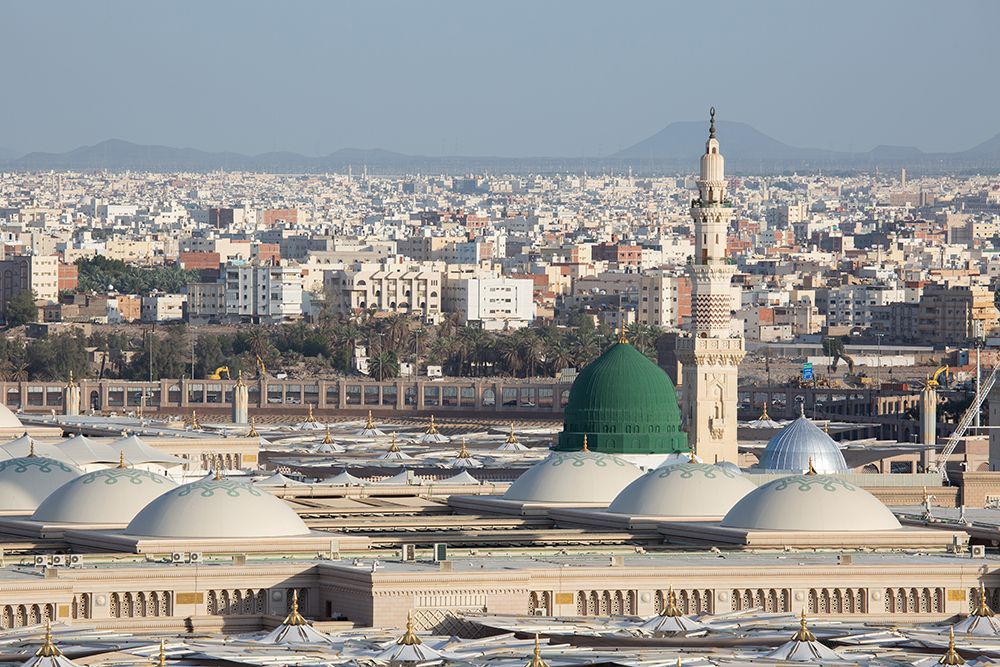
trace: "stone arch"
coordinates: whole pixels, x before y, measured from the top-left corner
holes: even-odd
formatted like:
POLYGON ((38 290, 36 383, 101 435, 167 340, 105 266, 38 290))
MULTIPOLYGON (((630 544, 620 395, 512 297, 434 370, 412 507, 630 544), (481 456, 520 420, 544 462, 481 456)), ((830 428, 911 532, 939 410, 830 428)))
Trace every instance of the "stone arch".
POLYGON ((931 594, 929 588, 923 588, 920 593, 919 613, 929 613, 931 610, 931 594))
POLYGON ((207 613, 210 615, 216 615, 219 613, 219 609, 218 596, 216 590, 209 590, 207 598, 207 613))
POLYGON ((654 610, 656 614, 660 614, 665 607, 665 598, 663 590, 656 590, 654 598, 654 610))
POLYGON ((732 589, 731 594, 731 604, 732 610, 737 611, 741 610, 741 605, 742 599, 741 592, 737 589, 732 589))
POLYGON ((819 609, 819 597, 815 589, 810 589, 808 595, 808 602, 807 611, 812 614, 818 613, 819 609))
POLYGON ((30 625, 36 625, 42 623, 42 614, 40 606, 37 604, 32 604, 28 610, 28 621, 30 625))
POLYGON ((121 618, 121 597, 119 593, 116 592, 111 594, 110 599, 110 612, 111 617, 116 618, 121 618))
POLYGON ((609 591, 606 590, 602 592, 600 599, 600 615, 604 616, 610 614, 611 604, 611 595, 609 591))
POLYGON ((778 604, 778 595, 776 590, 772 588, 768 591, 767 602, 765 609, 768 612, 775 612, 779 611, 778 604))
POLYGON ((919 594, 916 588, 910 588, 908 592, 907 605, 907 613, 913 613, 919 611, 919 594))
POLYGON ((0 625, 5 629, 10 629, 14 627, 14 615, 12 605, 4 605, 2 612, 2 617, 0 617, 0 625))
POLYGON ((577 616, 583 616, 587 615, 587 602, 585 593, 582 591, 577 592, 577 616))
POLYGON ((16 612, 15 627, 22 627, 28 624, 28 618, 27 611, 25 605, 17 605, 16 612))
POLYGON ((536 592, 532 591, 529 595, 528 604, 528 615, 534 615, 539 607, 540 602, 538 596, 536 592))
POLYGON ((140 617, 145 617, 147 614, 147 595, 143 592, 138 592, 135 597, 135 616, 140 617))
POLYGON ((591 591, 588 603, 588 615, 598 615, 600 607, 600 602, 598 593, 595 591, 591 591))
POLYGON ((637 613, 636 594, 634 590, 629 590, 626 594, 625 603, 626 607, 625 612, 630 615, 633 615, 637 613))
POLYGON ((611 611, 611 615, 622 615, 624 611, 624 596, 621 590, 616 590, 612 600, 611 611))

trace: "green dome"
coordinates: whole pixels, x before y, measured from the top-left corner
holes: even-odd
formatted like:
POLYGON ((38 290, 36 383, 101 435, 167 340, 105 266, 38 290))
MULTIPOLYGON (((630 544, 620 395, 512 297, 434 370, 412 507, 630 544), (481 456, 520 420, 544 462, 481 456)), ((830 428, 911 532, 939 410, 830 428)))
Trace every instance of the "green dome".
POLYGON ((589 449, 600 452, 626 454, 666 454, 688 451, 687 435, 680 429, 681 417, 675 389, 667 374, 631 344, 618 342, 582 370, 572 385, 564 415, 564 426, 555 449, 562 451, 580 450, 586 434, 589 449))

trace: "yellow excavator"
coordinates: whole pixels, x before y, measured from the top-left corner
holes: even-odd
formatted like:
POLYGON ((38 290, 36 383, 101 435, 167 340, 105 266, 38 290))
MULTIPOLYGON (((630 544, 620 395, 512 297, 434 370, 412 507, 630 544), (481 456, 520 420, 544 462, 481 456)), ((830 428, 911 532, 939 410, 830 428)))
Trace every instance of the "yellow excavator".
POLYGON ((230 369, 226 366, 221 366, 217 368, 216 367, 215 371, 207 376, 207 379, 214 380, 220 380, 222 379, 231 380, 230 369), (223 379, 222 374, 224 373, 225 377, 223 379))
POLYGON ((950 374, 950 370, 949 366, 945 365, 940 367, 925 381, 925 385, 929 387, 936 388, 948 382, 950 374), (943 381, 939 381, 939 377, 943 374, 944 376, 943 381))

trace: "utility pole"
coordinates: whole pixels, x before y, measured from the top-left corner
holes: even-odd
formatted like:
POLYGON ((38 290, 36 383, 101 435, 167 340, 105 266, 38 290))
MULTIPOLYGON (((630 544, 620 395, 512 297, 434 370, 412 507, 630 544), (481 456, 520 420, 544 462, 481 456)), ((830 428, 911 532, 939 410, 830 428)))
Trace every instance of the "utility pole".
POLYGON ((877 353, 876 380, 876 388, 880 390, 881 388, 881 354, 882 350, 881 345, 882 341, 883 333, 876 333, 877 340, 878 344, 877 353))

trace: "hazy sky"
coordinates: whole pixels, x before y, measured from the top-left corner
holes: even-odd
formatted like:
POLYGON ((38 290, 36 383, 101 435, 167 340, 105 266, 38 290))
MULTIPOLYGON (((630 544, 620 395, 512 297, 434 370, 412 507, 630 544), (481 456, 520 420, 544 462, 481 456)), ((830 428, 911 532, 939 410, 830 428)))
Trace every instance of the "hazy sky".
POLYGON ((0 148, 61 151, 113 137, 139 142, 253 153, 283 149, 316 155, 344 147, 379 148, 425 154, 594 156, 616 151, 650 135, 672 121, 701 119, 713 103, 722 118, 746 122, 792 145, 864 151, 878 144, 915 145, 925 150, 963 150, 1000 132, 997 34, 1000 1, 714 1, 672 2, 501 0, 338 2, 176 0, 103 2, 12 0, 0 3, 0 148))

